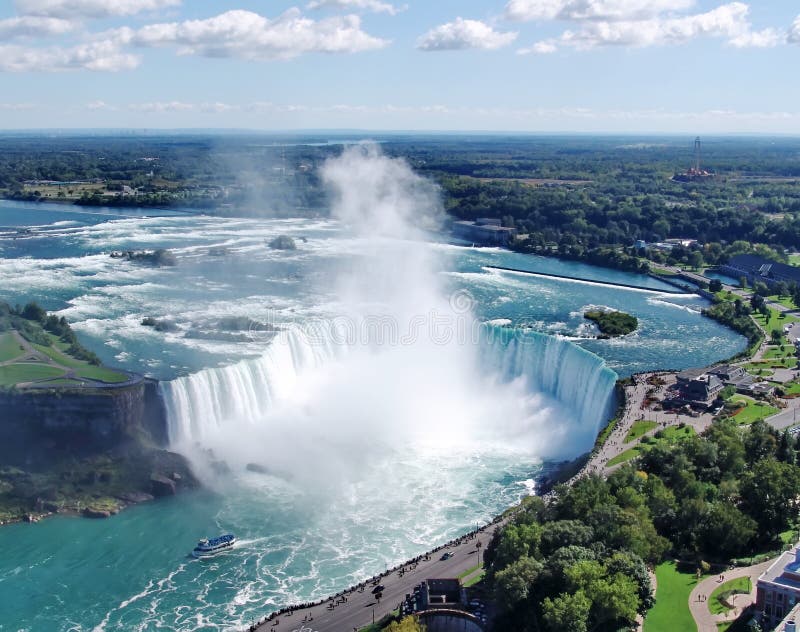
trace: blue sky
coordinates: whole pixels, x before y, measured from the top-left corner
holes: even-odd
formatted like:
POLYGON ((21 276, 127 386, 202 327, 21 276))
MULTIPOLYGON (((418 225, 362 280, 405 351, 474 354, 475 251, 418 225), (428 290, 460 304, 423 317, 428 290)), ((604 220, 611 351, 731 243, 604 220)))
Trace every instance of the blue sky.
POLYGON ((304 129, 570 131, 589 132, 800 133, 800 5, 794 0, 735 2, 696 0, 307 0, 297 3, 275 0, 1 0, 0 5, 0 128, 71 128, 75 127, 304 129))

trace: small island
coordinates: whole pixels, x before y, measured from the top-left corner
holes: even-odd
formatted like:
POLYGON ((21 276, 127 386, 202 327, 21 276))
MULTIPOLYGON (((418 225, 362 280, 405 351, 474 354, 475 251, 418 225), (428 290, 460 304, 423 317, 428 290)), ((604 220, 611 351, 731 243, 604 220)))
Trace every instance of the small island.
POLYGON ((122 259, 134 262, 159 267, 177 265, 177 260, 175 256, 171 251, 162 248, 152 251, 147 250, 135 251, 131 250, 125 251, 115 251, 110 254, 111 258, 122 259))
POLYGON ((638 327, 638 320, 635 316, 619 311, 597 310, 591 310, 584 313, 584 317, 596 323, 600 330, 601 334, 600 338, 616 337, 626 335, 635 331, 638 327))

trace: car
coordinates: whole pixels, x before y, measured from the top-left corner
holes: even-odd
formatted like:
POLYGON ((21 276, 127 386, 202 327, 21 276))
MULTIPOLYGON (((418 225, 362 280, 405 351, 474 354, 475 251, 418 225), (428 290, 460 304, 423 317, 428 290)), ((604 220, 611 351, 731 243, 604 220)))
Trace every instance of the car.
POLYGON ((377 585, 372 589, 372 593, 375 594, 379 593, 384 591, 385 587, 382 585, 377 585))
POLYGON ((440 559, 441 561, 447 560, 453 557, 454 555, 453 553, 448 551, 443 554, 440 559))

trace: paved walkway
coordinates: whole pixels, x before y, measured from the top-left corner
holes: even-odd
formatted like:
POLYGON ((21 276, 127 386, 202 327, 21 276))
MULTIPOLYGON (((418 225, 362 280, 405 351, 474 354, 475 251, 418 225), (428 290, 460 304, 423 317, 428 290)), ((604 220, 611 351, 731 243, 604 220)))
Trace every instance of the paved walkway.
POLYGON ((742 577, 750 577, 752 587, 750 595, 737 595, 732 598, 735 607, 731 610, 719 615, 712 614, 709 609, 710 598, 714 590, 724 583, 719 581, 719 576, 715 575, 707 578, 696 585, 689 598, 689 607, 698 628, 698 632, 718 632, 717 623, 735 620, 750 605, 755 602, 756 583, 758 578, 775 560, 768 561, 754 566, 737 568, 723 573, 725 582, 742 577), (700 594, 706 597, 705 601, 700 601, 700 594))
POLYGON ((415 586, 428 578, 443 578, 458 577, 481 562, 483 551, 495 531, 506 524, 506 518, 469 534, 452 543, 439 547, 415 560, 409 561, 376 577, 377 584, 384 587, 380 601, 372 594, 373 582, 369 580, 321 602, 278 615, 259 624, 254 628, 263 632, 351 632, 378 620, 398 607, 407 594, 412 593, 415 586), (442 554, 453 553, 449 559, 441 560, 442 554))

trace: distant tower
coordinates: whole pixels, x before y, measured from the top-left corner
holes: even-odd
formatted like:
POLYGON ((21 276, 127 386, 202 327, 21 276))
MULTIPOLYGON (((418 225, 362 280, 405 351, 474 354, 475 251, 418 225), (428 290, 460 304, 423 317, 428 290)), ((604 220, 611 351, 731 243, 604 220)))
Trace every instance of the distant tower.
POLYGON ((701 141, 699 135, 695 140, 694 145, 695 159, 695 163, 694 167, 696 172, 700 174, 701 150, 701 141))

